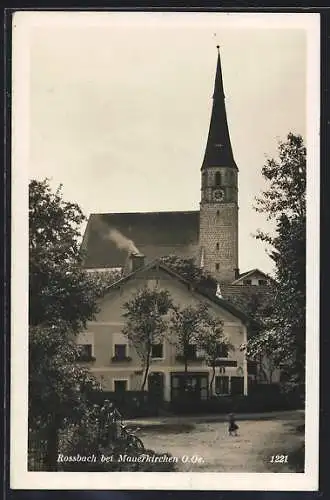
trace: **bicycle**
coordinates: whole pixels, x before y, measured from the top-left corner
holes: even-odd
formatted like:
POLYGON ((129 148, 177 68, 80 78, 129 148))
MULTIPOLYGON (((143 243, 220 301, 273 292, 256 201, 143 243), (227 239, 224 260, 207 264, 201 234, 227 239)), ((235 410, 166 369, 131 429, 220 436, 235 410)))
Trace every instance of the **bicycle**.
POLYGON ((112 414, 120 420, 119 424, 120 428, 119 439, 125 439, 127 446, 131 451, 133 450, 139 452, 145 451, 145 447, 141 439, 134 434, 140 430, 140 428, 132 429, 123 423, 123 417, 121 413, 115 408, 112 414))

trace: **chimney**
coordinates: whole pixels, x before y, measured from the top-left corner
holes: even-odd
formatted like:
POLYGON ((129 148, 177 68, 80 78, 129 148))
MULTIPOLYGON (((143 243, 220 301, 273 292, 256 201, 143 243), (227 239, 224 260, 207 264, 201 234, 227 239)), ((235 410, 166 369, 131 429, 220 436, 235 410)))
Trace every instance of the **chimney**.
POLYGON ((235 268, 234 271, 235 280, 239 278, 240 273, 238 268, 235 268))
POLYGON ((145 257, 143 254, 139 253, 131 253, 129 257, 130 261, 130 272, 132 272, 136 271, 141 268, 144 267, 145 261, 145 257))

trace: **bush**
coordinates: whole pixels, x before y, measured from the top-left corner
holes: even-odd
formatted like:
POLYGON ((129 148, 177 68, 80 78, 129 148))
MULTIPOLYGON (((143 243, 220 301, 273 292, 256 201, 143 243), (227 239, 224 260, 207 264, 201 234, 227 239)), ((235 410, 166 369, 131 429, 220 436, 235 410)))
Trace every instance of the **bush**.
POLYGON ((144 450, 133 446, 121 432, 120 424, 115 413, 110 411, 112 407, 96 405, 96 403, 86 414, 80 422, 69 426, 60 434, 58 460, 58 470, 69 472, 132 471, 175 471, 175 463, 169 454, 160 454, 150 450, 144 450))
POLYGON ((137 418, 141 417, 156 416, 163 407, 165 403, 161 400, 153 398, 147 391, 126 391, 122 394, 110 391, 102 391, 91 393, 89 399, 95 403, 102 405, 105 399, 111 401, 122 414, 125 419, 137 418))

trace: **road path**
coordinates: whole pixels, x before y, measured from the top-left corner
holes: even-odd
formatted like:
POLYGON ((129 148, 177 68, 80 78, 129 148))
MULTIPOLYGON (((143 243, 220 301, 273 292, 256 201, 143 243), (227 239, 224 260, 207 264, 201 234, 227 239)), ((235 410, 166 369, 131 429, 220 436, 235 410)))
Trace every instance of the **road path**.
POLYGON ((173 418, 167 420, 167 424, 158 427, 150 425, 143 428, 139 433, 146 447, 161 453, 168 452, 178 459, 178 470, 188 472, 293 472, 293 457, 292 453, 303 443, 303 436, 295 431, 297 425, 302 424, 302 413, 292 413, 274 414, 273 418, 269 418, 265 420, 239 420, 240 429, 238 437, 229 437, 227 429, 227 423, 223 421, 200 421, 194 424, 188 419, 182 420, 180 424, 173 424, 173 418), (288 464, 274 464, 270 462, 271 456, 276 454, 288 455, 288 464), (195 458, 190 458, 186 463, 182 462, 182 456, 195 458), (198 456, 200 461, 196 463, 192 463, 198 456), (292 459, 290 464, 290 454, 292 459))

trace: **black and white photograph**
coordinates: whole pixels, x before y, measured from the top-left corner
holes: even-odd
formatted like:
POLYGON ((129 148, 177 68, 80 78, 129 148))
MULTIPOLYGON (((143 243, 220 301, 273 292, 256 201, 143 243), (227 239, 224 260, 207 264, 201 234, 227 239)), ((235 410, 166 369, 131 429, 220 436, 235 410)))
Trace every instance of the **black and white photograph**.
POLYGON ((319 18, 317 14, 267 14, 211 12, 154 12, 32 11, 13 14, 12 230, 11 447, 11 487, 30 489, 231 489, 316 490, 318 473, 318 386, 319 116, 319 18))

